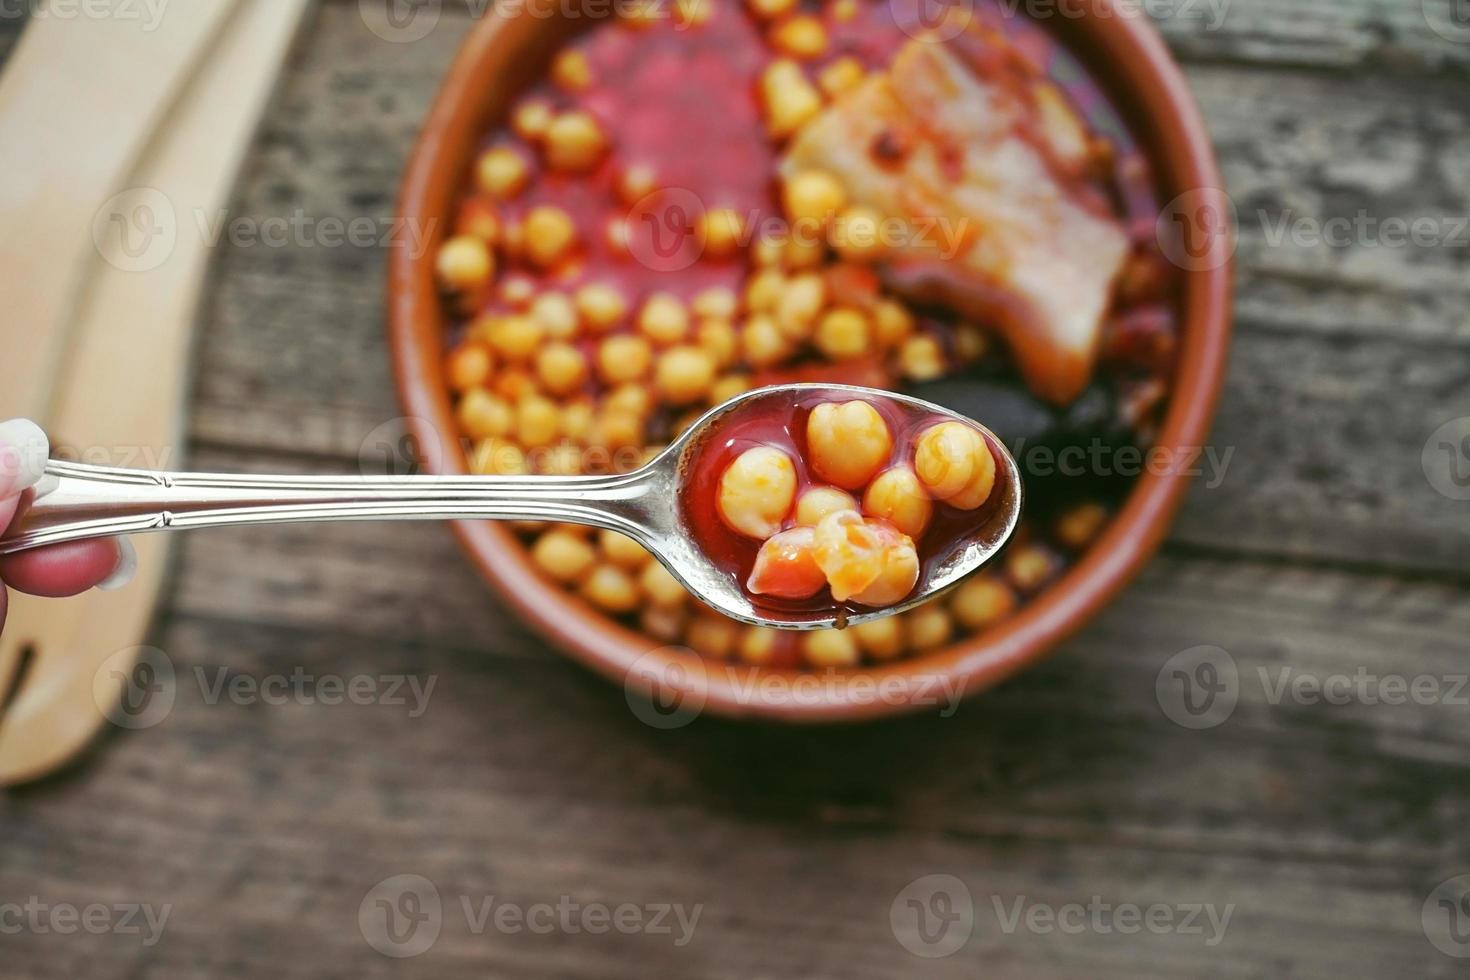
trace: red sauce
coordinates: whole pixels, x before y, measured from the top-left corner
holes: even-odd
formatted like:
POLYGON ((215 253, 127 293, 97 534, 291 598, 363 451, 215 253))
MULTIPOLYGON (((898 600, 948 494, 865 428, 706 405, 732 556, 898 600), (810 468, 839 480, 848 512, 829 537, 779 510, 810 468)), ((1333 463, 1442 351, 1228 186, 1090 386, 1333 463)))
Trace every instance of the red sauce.
MULTIPOLYGON (((717 503, 719 481, 730 464, 745 451, 762 446, 777 448, 790 456, 796 468, 797 498, 810 487, 829 485, 809 472, 806 432, 808 416, 822 403, 852 401, 850 394, 806 394, 788 406, 754 405, 732 411, 717 424, 717 430, 708 436, 689 473, 681 499, 681 511, 700 548, 737 584, 758 608, 769 611, 802 614, 832 610, 836 606, 849 611, 871 611, 867 606, 835 603, 827 589, 805 600, 790 600, 752 594, 744 588, 763 542, 733 531, 720 516, 717 503)), ((920 582, 924 582, 931 569, 951 555, 992 518, 1001 495, 995 491, 983 506, 967 512, 935 500, 932 518, 922 537, 915 541, 921 562, 920 582)), ((913 465, 916 439, 932 425, 954 419, 950 416, 921 410, 895 400, 868 401, 887 422, 893 441, 892 451, 879 472, 900 464, 913 465)), ((997 464, 997 488, 1001 487, 1002 458, 990 442, 997 464)), ((861 501, 862 489, 850 492, 861 501)), ((784 528, 795 525, 789 518, 784 528)))

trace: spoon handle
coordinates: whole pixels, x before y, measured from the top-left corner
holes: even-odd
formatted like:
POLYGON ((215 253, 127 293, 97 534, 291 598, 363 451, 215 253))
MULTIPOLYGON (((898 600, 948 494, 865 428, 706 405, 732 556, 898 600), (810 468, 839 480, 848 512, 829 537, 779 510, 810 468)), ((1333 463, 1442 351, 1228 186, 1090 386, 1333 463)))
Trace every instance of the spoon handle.
POLYGON ((620 475, 560 477, 536 476, 295 476, 156 472, 105 467, 51 460, 31 499, 0 541, 0 555, 66 542, 159 530, 292 522, 403 519, 507 519, 566 522, 609 528, 642 538, 648 497, 658 491, 651 467, 620 475))

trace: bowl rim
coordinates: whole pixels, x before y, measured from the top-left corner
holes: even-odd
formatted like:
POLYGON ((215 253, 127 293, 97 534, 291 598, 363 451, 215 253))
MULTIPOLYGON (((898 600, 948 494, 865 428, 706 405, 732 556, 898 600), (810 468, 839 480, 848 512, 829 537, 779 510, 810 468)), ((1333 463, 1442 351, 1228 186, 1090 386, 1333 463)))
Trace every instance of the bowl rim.
MULTIPOLYGON (((1010 619, 986 632, 917 656, 828 675, 821 684, 803 682, 822 672, 715 662, 623 626, 542 577, 509 527, 489 522, 456 522, 454 531, 482 577, 531 625, 576 660, 623 686, 630 699, 663 691, 679 711, 787 722, 849 721, 933 709, 939 688, 969 698, 1037 662, 1090 620, 1130 582, 1163 542, 1192 477, 1176 470, 1143 472, 1100 536, 1073 566, 1010 619)), ((417 446, 441 449, 420 460, 430 473, 463 474, 469 469, 460 439, 440 439, 456 430, 450 396, 441 371, 444 316, 432 271, 433 257, 469 170, 500 47, 522 43, 536 25, 490 13, 475 23, 444 79, 406 166, 395 216, 429 229, 426 249, 390 251, 387 283, 388 335, 398 397, 417 446)), ((1063 43, 1084 58, 1095 77, 1132 119, 1145 118, 1153 134, 1139 134, 1164 194, 1223 193, 1224 185, 1201 114, 1182 72, 1149 19, 1104 0, 1068 21, 1063 43)), ((1225 377, 1232 316, 1233 245, 1222 262, 1183 271, 1180 347, 1168 403, 1155 445, 1174 452, 1204 447, 1225 377)))

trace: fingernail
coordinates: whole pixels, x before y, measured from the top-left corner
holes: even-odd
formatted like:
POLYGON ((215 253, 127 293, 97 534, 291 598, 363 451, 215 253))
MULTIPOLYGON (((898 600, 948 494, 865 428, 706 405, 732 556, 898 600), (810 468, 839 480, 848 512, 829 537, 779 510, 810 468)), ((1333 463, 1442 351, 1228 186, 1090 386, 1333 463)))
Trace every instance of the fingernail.
POLYGON ((128 585, 135 576, 138 566, 138 559, 136 551, 130 540, 126 538, 118 538, 119 554, 118 563, 108 577, 95 587, 102 591, 116 591, 128 585))
POLYGON ((19 418, 0 422, 0 497, 19 493, 35 485, 42 478, 50 453, 49 441, 43 430, 30 419, 19 418))

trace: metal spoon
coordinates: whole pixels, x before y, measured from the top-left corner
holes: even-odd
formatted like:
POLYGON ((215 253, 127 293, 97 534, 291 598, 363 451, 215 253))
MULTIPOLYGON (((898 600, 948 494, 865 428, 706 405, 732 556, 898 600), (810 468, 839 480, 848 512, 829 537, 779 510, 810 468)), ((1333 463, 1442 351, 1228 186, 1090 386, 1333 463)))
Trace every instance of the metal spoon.
POLYGON ((588 525, 622 532, 642 544, 698 599, 728 616, 752 625, 801 630, 856 624, 907 610, 957 583, 992 558, 1017 527, 1023 492, 1016 462, 988 430, 997 458, 997 475, 988 520, 945 561, 928 566, 910 597, 894 607, 851 611, 834 607, 813 612, 781 613, 755 607, 737 579, 703 553, 688 526, 679 503, 682 481, 726 414, 764 404, 787 409, 805 393, 836 393, 871 401, 887 399, 975 424, 941 407, 906 396, 873 389, 835 385, 798 384, 765 388, 743 394, 709 411, 654 460, 631 473, 601 476, 283 476, 170 473, 120 469, 51 460, 31 502, 0 542, 0 556, 56 543, 152 531, 235 525, 319 521, 406 519, 478 519, 550 521, 588 525))

